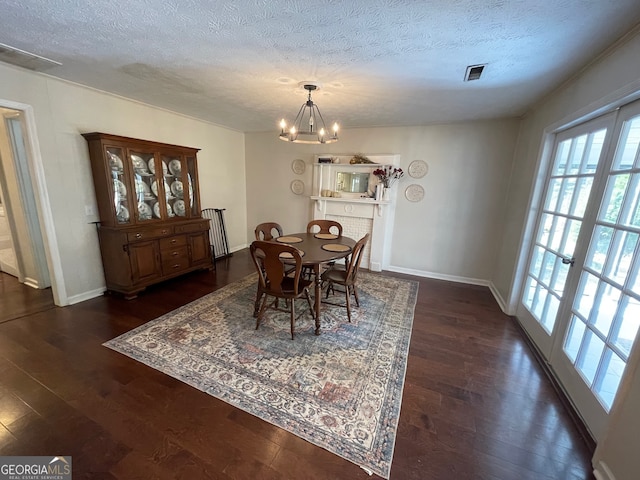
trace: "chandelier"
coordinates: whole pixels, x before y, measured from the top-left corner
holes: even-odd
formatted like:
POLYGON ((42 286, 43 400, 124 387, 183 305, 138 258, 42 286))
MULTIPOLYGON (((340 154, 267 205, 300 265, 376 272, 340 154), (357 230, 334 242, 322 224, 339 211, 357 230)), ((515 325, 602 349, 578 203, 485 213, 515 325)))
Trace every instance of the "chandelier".
POLYGON ((312 92, 320 88, 320 84, 309 82, 302 82, 298 85, 308 91, 308 99, 301 107, 291 127, 287 131, 287 123, 283 118, 280 123, 281 131, 279 137, 281 140, 295 143, 316 144, 327 144, 337 142, 339 125, 334 123, 331 134, 327 129, 323 118, 318 107, 312 100, 311 96, 312 92))

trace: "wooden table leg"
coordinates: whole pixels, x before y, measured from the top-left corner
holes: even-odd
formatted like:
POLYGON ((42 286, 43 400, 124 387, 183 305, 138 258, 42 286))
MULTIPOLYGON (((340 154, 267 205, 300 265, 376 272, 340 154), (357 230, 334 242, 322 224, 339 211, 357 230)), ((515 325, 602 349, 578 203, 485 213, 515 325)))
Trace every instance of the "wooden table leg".
POLYGON ((320 268, 320 264, 314 264, 315 288, 315 323, 316 327, 315 332, 316 335, 320 335, 320 323, 321 301, 321 283, 320 268))

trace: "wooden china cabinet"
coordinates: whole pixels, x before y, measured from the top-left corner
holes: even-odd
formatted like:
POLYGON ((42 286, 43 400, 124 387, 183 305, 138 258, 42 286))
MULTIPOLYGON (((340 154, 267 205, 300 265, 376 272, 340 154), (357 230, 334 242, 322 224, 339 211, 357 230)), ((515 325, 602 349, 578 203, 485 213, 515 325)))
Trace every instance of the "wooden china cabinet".
POLYGON ((148 286, 199 269, 213 269, 213 263, 209 241, 209 220, 201 218, 196 155, 198 149, 124 137, 101 133, 82 134, 88 143, 100 220, 98 231, 107 290, 122 293, 128 299, 134 298, 148 286))

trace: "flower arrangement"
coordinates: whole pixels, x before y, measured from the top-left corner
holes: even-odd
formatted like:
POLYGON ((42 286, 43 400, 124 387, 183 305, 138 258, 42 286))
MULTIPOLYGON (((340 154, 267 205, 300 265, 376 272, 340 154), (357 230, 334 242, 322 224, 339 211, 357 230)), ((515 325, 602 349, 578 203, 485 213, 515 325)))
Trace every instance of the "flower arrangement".
POLYGON ((377 177, 385 188, 388 188, 392 185, 404 175, 403 169, 390 166, 383 166, 385 167, 375 169, 372 173, 377 177))

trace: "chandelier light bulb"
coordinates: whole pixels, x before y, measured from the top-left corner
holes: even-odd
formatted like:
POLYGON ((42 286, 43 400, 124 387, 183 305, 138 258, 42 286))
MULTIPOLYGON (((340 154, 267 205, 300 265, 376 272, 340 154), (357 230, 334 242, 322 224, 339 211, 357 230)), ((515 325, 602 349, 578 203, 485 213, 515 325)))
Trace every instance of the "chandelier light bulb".
POLYGON ((334 134, 338 134, 337 133, 339 129, 339 126, 337 122, 333 124, 333 130, 334 134))
POLYGON ((286 122, 284 118, 280 121, 280 126, 282 131, 284 131, 286 128, 286 122))

